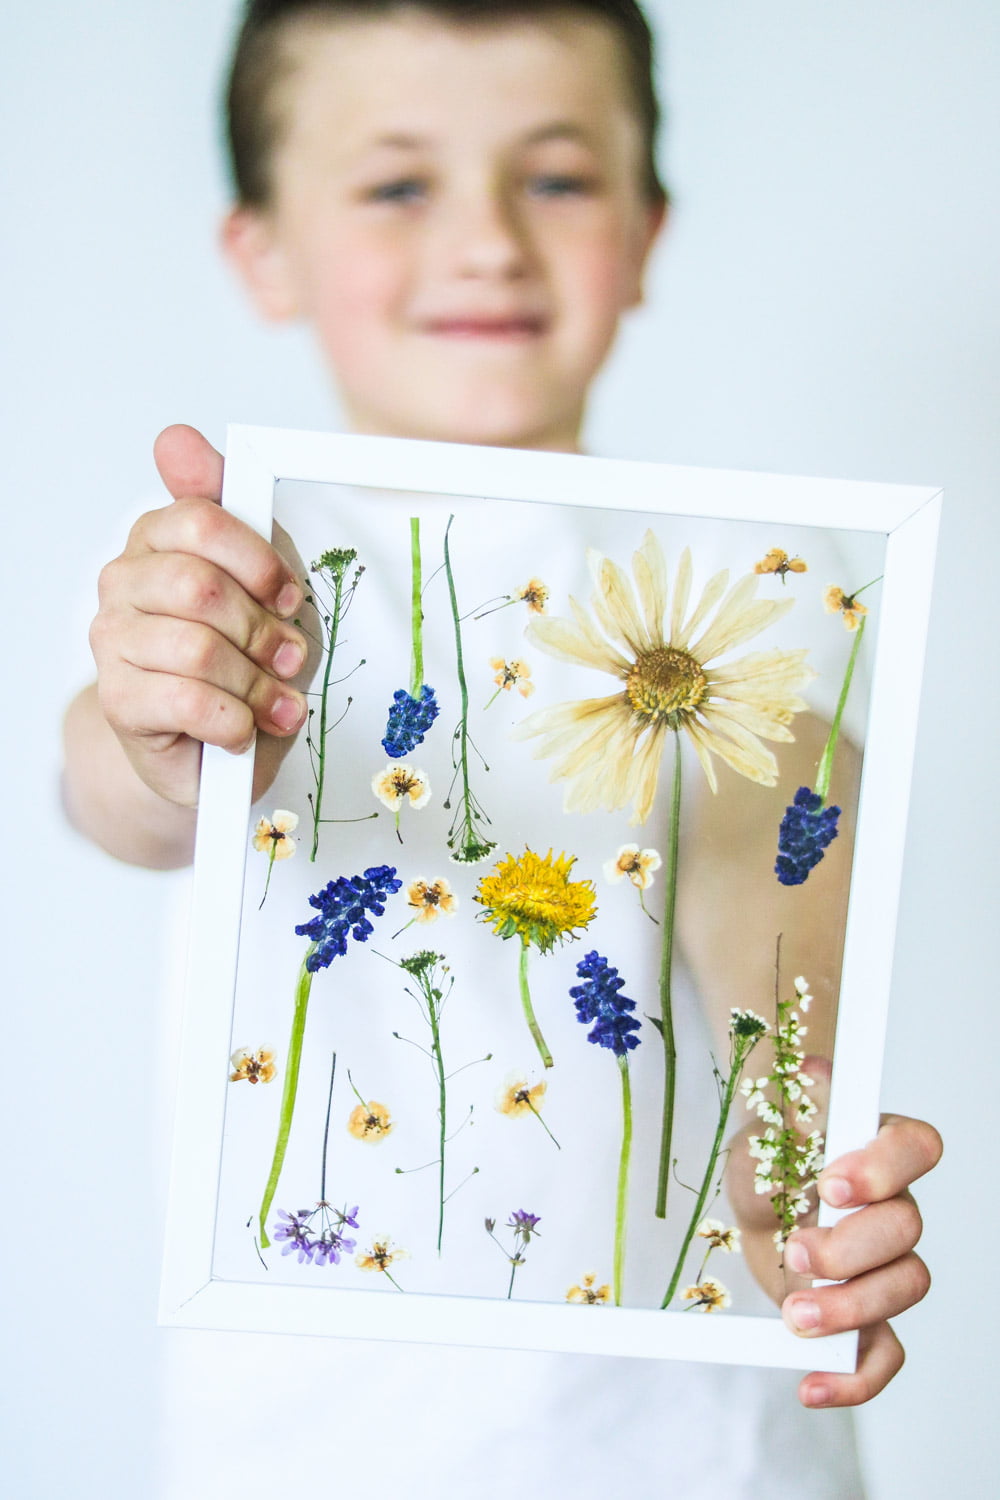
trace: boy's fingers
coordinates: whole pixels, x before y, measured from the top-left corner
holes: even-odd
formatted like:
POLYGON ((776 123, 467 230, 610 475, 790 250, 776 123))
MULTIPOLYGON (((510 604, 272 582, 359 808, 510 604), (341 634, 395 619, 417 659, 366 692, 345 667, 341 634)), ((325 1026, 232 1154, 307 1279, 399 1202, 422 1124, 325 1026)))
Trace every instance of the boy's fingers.
POLYGON ((787 1296, 781 1306, 782 1317, 788 1329, 806 1338, 863 1328, 899 1314, 923 1298, 930 1287, 930 1275, 923 1261, 911 1251, 891 1263, 835 1286, 816 1286, 787 1296))
POLYGON ((860 1334, 857 1370, 852 1374, 837 1374, 817 1371, 804 1377, 799 1386, 799 1400, 807 1407, 844 1407, 862 1404, 881 1392, 900 1370, 905 1358, 902 1346, 888 1322, 881 1322, 864 1330, 860 1334))
POLYGON ((187 425, 177 424, 164 429, 155 440, 153 448, 154 461, 166 488, 174 500, 194 496, 217 502, 221 500, 223 469, 223 458, 200 432, 187 425))
MULTIPOLYGON (((226 638, 208 626, 186 620, 152 615, 136 615, 126 648, 122 649, 121 671, 126 674, 128 669, 156 676, 188 678, 220 690, 248 705, 257 728, 283 736, 296 730, 305 719, 307 705, 303 695, 261 670, 226 638)), ((135 717, 135 700, 129 699, 129 712, 135 717)), ((162 729, 163 725, 143 723, 143 727, 162 729)), ((187 721, 183 726, 184 732, 193 733, 187 721)))
MULTIPOLYGON (((105 645, 107 657, 117 654, 140 665, 185 673, 185 661, 180 655, 176 661, 137 661, 130 647, 132 638, 144 619, 180 622, 193 622, 209 628, 227 640, 256 665, 280 678, 291 678, 302 668, 307 656, 307 640, 293 625, 281 623, 252 599, 241 586, 215 564, 184 554, 145 553, 118 558, 103 570, 99 584, 103 610, 92 626, 92 641, 97 657, 105 645), (127 600, 124 612, 115 601, 127 600)), ((189 631, 178 643, 189 647, 195 641, 189 631)), ((190 675, 204 676, 195 658, 190 675)))
POLYGON ((813 1227, 795 1230, 785 1246, 785 1265, 796 1274, 829 1281, 843 1281, 892 1262, 909 1253, 918 1242, 922 1229, 921 1215, 912 1197, 906 1193, 881 1203, 873 1204, 847 1216, 830 1228, 813 1227))
POLYGON ((906 1190, 909 1185, 934 1167, 942 1154, 942 1140, 936 1129, 926 1122, 892 1115, 885 1115, 877 1137, 863 1149, 846 1154, 828 1165, 818 1178, 818 1191, 823 1200, 834 1207, 842 1208, 884 1201, 906 1190))
POLYGON ((272 546, 242 521, 212 502, 203 499, 181 498, 167 508, 147 513, 133 526, 125 553, 133 556, 144 552, 185 554, 187 559, 200 558, 228 574, 252 598, 282 619, 294 615, 303 603, 303 589, 288 564, 272 546))

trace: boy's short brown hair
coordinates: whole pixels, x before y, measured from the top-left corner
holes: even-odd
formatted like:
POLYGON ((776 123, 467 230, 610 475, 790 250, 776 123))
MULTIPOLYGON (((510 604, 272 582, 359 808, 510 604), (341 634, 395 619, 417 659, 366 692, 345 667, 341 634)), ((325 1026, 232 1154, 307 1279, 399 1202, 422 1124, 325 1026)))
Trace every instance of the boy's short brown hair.
POLYGON ((231 168, 238 200, 246 206, 265 208, 271 199, 271 159, 280 125, 275 99, 276 85, 285 74, 289 59, 282 51, 283 32, 291 22, 389 16, 394 11, 419 10, 454 24, 479 24, 534 19, 545 14, 575 12, 607 22, 618 34, 643 142, 643 190, 652 203, 663 203, 667 196, 656 169, 655 151, 660 112, 653 77, 653 43, 649 25, 636 0, 249 0, 231 61, 226 98, 227 133, 231 168))

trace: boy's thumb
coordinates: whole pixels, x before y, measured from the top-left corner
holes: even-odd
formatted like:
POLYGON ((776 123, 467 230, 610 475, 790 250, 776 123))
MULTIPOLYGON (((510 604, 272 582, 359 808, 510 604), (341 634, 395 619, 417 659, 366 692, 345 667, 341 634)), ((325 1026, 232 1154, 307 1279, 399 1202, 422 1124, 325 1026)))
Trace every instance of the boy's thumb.
POLYGON ((220 501, 222 492, 223 458, 200 432, 190 426, 178 424, 165 428, 154 441, 153 455, 160 477, 173 499, 198 498, 220 501))

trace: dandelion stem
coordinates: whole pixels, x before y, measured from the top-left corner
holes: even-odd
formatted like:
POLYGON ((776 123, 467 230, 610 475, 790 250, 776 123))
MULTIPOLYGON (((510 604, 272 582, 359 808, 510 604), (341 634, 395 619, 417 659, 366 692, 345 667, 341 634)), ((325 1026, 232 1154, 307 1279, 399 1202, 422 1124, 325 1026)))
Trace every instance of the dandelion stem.
POLYGON ((422 570, 420 540, 420 522, 418 517, 410 517, 411 554, 411 600, 412 634, 411 696, 414 700, 419 698, 424 679, 422 632, 423 617, 422 604, 422 570))
POLYGON ((332 1057, 327 1109, 324 1130, 321 1170, 321 1189, 320 1198, 322 1202, 326 1202, 326 1174, 328 1143, 337 1055, 334 1051, 332 1057))
POLYGON ((545 1067, 549 1068, 553 1066, 553 1058, 542 1034, 533 1010, 528 981, 528 966, 529 946, 527 942, 522 941, 519 963, 519 983, 522 1006, 527 1023, 545 1067))
POLYGON ((676 1075, 676 1052, 672 1007, 672 960, 677 887, 682 763, 679 733, 675 731, 674 749, 675 753, 669 830, 665 871, 665 893, 659 989, 660 999, 660 1031, 664 1056, 664 1087, 658 1179, 655 1213, 658 1218, 666 1218, 666 1204, 670 1170, 676 1075))
POLYGON ((319 764, 316 776, 316 793, 313 805, 314 831, 310 859, 314 863, 317 856, 326 764, 326 747, 328 698, 340 619, 345 574, 342 570, 334 576, 334 601, 332 617, 327 622, 328 643, 321 697, 319 734, 317 751, 319 764))
POLYGON ((266 1229, 266 1220, 275 1194, 282 1169, 294 1112, 306 1018, 313 976, 307 967, 307 960, 317 950, 314 942, 308 947, 299 972, 291 1032, 288 1049, 278 1131, 271 1167, 259 1211, 260 1240, 262 1248, 268 1248, 270 1244, 266 1229))
POLYGON ((814 791, 825 803, 828 795, 834 756, 839 734, 841 722, 852 680, 866 621, 866 616, 861 616, 858 626, 836 709, 829 734, 819 764, 814 791))
POLYGON ((613 1290, 615 1306, 621 1306, 625 1257, 627 1202, 628 1178, 632 1138, 632 1105, 630 1077, 627 1055, 622 1054, 618 1059, 622 1082, 623 1129, 617 1187, 613 1273, 613 1290))

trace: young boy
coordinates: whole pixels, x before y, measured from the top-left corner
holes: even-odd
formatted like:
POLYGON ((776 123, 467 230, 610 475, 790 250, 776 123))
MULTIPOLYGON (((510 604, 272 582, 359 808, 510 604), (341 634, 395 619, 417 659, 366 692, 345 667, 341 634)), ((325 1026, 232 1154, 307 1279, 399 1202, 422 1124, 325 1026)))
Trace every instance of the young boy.
MULTIPOLYGON (((657 115, 647 26, 632 0, 515 3, 274 0, 249 5, 228 94, 238 200, 222 231, 226 251, 263 317, 307 319, 315 329, 354 431, 575 452, 588 392, 624 312, 641 300, 643 269, 666 212, 653 154, 657 115)), ((318 1346, 270 1340, 260 1360, 278 1370, 256 1417, 243 1388, 225 1397, 225 1412, 249 1411, 248 1445, 284 1395, 301 1420, 275 1472, 308 1468, 308 1450, 330 1426, 336 1482, 403 1483, 400 1494, 504 1493, 520 1481, 536 1488, 546 1477, 585 1496, 619 1487, 651 1495, 671 1481, 678 1493, 849 1495, 861 1494, 843 1430, 814 1422, 797 1437, 783 1408, 768 1418, 785 1452, 765 1448, 765 1406, 782 1389, 765 1373, 438 1350, 421 1352, 415 1381, 401 1349, 318 1346), (365 1416, 383 1435, 361 1440, 365 1416)), ((291 622, 303 598, 289 560, 218 507, 223 460, 192 429, 169 428, 156 443, 157 464, 175 503, 143 517, 101 577, 101 607, 91 632, 99 682, 71 704, 66 725, 68 809, 80 828, 124 860, 164 869, 190 860, 202 742, 241 751, 258 732, 256 796, 264 794, 305 717, 305 639, 291 622)), ((785 1320, 804 1336, 861 1326, 861 1359, 855 1376, 807 1375, 799 1389, 805 1406, 849 1406, 876 1394, 899 1369, 903 1354, 886 1320, 923 1296, 929 1278, 913 1250, 921 1226, 907 1186, 935 1163, 941 1146, 931 1126, 891 1117, 871 1146, 827 1167, 820 1191, 835 1206, 867 1204, 832 1230, 803 1229, 791 1241, 787 1259, 798 1272, 844 1284, 795 1290, 782 1303, 785 1320)), ((769 1217, 734 1184, 749 1259, 778 1300, 769 1217)), ((732 778, 705 814, 703 848, 717 851, 741 810, 742 778, 732 778)), ((810 779, 823 731, 805 723, 785 767, 794 786, 810 779)), ((720 989, 706 938, 693 927, 684 935, 707 995, 720 989)), ((238 1340, 233 1369, 253 1364, 249 1339, 238 1340)), ((264 1450, 247 1455, 263 1487, 264 1450)), ((241 1437, 224 1437, 236 1468, 241 1437)), ((242 1477, 231 1493, 253 1494, 242 1477)))

